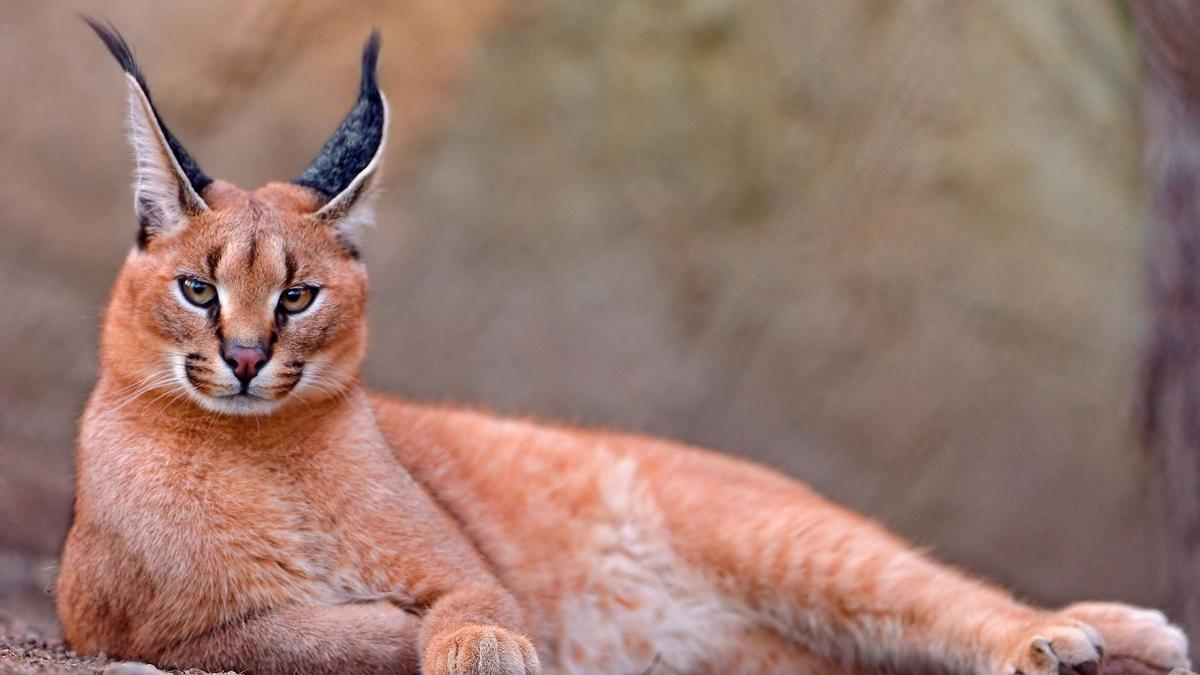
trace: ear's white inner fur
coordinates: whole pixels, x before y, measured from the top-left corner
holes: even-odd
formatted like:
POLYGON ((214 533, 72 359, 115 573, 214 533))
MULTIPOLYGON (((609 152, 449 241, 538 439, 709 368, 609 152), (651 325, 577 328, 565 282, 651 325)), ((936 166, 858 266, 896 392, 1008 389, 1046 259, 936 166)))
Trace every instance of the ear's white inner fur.
POLYGON ((133 76, 126 73, 129 89, 129 137, 135 157, 136 166, 134 184, 135 208, 152 236, 173 236, 186 226, 186 215, 208 211, 208 206, 194 189, 170 148, 146 95, 133 76))

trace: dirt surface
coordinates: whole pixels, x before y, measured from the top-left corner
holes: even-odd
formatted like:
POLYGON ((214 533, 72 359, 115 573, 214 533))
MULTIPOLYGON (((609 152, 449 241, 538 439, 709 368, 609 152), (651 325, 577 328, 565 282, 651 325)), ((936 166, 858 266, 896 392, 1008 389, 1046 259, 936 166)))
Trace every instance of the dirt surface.
MULTIPOLYGON (((116 662, 102 656, 82 656, 67 648, 61 639, 47 637, 36 630, 14 619, 0 616, 0 674, 17 673, 90 673, 109 675, 151 675, 164 672, 148 665, 126 662, 116 662)), ((209 675, 204 671, 194 670, 170 671, 187 675, 209 675)))
POLYGON ((34 632, 10 626, 0 626, 0 673, 103 673, 113 662, 101 657, 83 657, 68 649, 60 640, 48 640, 34 632))
MULTIPOLYGON (((60 639, 47 637, 36 630, 8 617, 0 616, 0 674, 15 673, 91 673, 109 675, 153 675, 164 672, 150 666, 127 662, 116 662, 101 656, 82 656, 67 648, 60 639)), ((1106 663, 1099 675, 1161 675, 1163 671, 1148 668, 1133 660, 1117 658, 1106 663)), ((170 671, 187 675, 209 675, 206 671, 194 670, 170 671)))
POLYGON ((68 649, 59 639, 48 639, 37 631, 11 618, 0 617, 0 673, 102 673, 114 662, 102 657, 83 657, 68 649))

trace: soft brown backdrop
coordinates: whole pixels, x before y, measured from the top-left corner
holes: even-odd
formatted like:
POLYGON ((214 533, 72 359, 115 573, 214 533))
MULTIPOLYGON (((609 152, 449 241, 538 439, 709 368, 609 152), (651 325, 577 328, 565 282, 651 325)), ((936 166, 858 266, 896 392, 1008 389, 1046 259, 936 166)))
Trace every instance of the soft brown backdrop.
POLYGON ((366 250, 373 281, 371 384, 413 396, 483 404, 502 411, 644 430, 761 459, 878 518, 941 555, 1048 603, 1099 596, 1166 605, 1163 529, 1152 467, 1138 447, 1131 411, 1144 318, 1137 55, 1121 5, 1087 0, 840 2, 785 0, 503 0, 340 3, 211 0, 201 3, 0 3, 0 418, 0 607, 45 622, 44 582, 68 520, 73 423, 95 375, 94 341, 99 307, 133 234, 120 71, 74 13, 81 10, 113 20, 135 47, 166 120, 208 172, 247 185, 297 175, 349 107, 356 85, 359 48, 372 24, 383 29, 382 81, 395 112, 386 194, 366 250))

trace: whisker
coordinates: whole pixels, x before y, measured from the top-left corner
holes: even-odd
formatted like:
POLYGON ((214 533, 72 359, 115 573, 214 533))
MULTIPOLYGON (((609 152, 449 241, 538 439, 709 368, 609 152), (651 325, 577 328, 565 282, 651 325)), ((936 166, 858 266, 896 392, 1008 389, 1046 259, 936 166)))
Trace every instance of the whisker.
POLYGON ((290 389, 287 393, 287 396, 295 398, 305 404, 305 406, 309 408, 310 411, 313 410, 311 403, 306 399, 300 396, 296 393, 294 389, 290 389))
POLYGON ((180 393, 178 389, 167 389, 160 393, 152 399, 146 402, 139 410, 139 412, 144 411, 145 409, 166 396, 180 393))
POLYGON ((147 393, 172 382, 176 379, 173 373, 158 372, 153 375, 154 379, 146 383, 145 377, 136 390, 126 396, 116 405, 110 409, 110 412, 116 412, 122 409, 130 403, 147 393))
POLYGON ((133 383, 122 387, 116 390, 116 395, 122 395, 136 389, 152 379, 164 375, 162 371, 155 370, 144 377, 133 383))

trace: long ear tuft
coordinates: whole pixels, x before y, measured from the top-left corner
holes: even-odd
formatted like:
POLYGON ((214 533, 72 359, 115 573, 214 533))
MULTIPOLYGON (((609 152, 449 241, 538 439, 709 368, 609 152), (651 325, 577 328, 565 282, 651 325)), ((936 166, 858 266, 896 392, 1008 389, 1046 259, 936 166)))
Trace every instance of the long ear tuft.
POLYGON ((372 222, 371 203, 374 193, 374 179, 380 163, 386 139, 388 110, 387 104, 378 87, 376 73, 380 42, 379 31, 374 30, 365 44, 362 57, 362 73, 358 97, 352 109, 309 166, 292 182, 316 191, 324 198, 323 206, 313 215, 334 227, 338 237, 353 255, 357 255, 358 240, 361 229, 372 222))
POLYGON ((138 243, 142 248, 154 236, 173 234, 186 225, 186 217, 207 211, 208 207, 199 194, 213 180, 203 172, 162 121, 152 103, 149 90, 127 42, 111 24, 105 25, 86 15, 84 20, 97 34, 126 73, 129 87, 129 130, 136 161, 135 186, 135 202, 140 228, 138 243))

